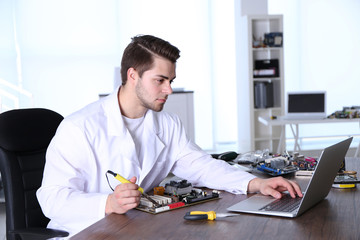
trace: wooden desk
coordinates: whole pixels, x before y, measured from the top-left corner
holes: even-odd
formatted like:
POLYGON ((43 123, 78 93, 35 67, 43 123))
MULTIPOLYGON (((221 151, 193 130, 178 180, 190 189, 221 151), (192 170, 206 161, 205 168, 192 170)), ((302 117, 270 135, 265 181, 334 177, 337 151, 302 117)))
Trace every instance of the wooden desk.
MULTIPOLYGON (((360 191, 355 187, 354 189, 332 189, 327 198, 297 218, 285 218, 246 214, 241 214, 237 217, 220 218, 213 221, 202 220, 198 221, 189 221, 182 219, 186 212, 196 210, 226 212, 226 208, 242 200, 247 199, 247 195, 235 195, 225 192, 220 195, 222 199, 155 215, 135 210, 130 211, 124 215, 111 214, 71 238, 75 240, 82 239, 86 240, 97 239, 113 240, 118 239, 229 239, 342 239, 360 239, 360 191)), ((346 163, 347 170, 355 170, 360 173, 360 158, 347 158, 346 163)), ((295 177, 304 190, 310 177, 295 177)))

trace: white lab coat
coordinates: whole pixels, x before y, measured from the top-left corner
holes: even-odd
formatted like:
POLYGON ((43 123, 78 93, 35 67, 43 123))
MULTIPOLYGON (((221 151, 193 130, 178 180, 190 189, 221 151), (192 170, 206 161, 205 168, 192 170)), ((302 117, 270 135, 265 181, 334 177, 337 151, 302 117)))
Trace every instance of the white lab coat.
MULTIPOLYGON (((58 129, 48 148, 42 186, 37 192, 38 199, 44 213, 51 220, 48 227, 66 230, 74 234, 87 227, 105 216, 106 199, 112 191, 109 186, 105 175, 109 169, 128 179, 136 175, 138 184, 147 191, 158 185, 171 172, 181 178, 186 179, 195 186, 204 186, 214 189, 224 190, 235 193, 246 193, 248 183, 254 176, 230 166, 223 161, 215 160, 187 138, 185 131, 178 117, 168 113, 148 110, 144 119, 144 132, 141 147, 144 153, 143 166, 140 166, 133 139, 124 124, 118 104, 117 91, 114 93, 88 106, 64 119, 58 129)), ((114 187, 119 183, 109 174, 110 184, 114 187)))

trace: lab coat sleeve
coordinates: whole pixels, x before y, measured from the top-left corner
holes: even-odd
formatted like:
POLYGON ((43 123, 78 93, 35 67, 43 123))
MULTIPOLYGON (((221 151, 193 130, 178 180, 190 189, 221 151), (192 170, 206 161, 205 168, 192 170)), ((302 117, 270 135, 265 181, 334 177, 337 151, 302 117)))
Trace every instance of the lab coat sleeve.
POLYGON ((198 146, 190 140, 188 138, 179 118, 174 118, 175 136, 173 144, 180 150, 177 153, 176 160, 172 170, 175 175, 179 177, 187 180, 196 186, 204 186, 213 189, 224 190, 233 193, 238 194, 242 193, 243 194, 247 193, 248 184, 255 176, 234 167, 222 160, 218 160, 211 157, 211 155, 205 152, 198 146))
POLYGON ((224 161, 212 158, 210 154, 208 154, 202 150, 195 144, 190 141, 188 142, 182 151, 180 157, 176 162, 173 169, 173 173, 180 178, 186 179, 195 186, 207 187, 211 189, 224 190, 236 194, 246 194, 247 190, 248 184, 255 176, 230 165, 224 161))
POLYGON ((85 228, 105 216, 105 207, 108 193, 90 192, 87 191, 89 182, 87 180, 95 177, 88 175, 92 173, 87 169, 96 169, 96 161, 92 161, 94 157, 83 131, 75 125, 64 120, 59 127, 55 136, 52 140, 48 148, 46 156, 46 162, 42 184, 41 188, 37 192, 37 196, 42 209, 45 215, 50 218, 52 223, 70 232, 85 228))

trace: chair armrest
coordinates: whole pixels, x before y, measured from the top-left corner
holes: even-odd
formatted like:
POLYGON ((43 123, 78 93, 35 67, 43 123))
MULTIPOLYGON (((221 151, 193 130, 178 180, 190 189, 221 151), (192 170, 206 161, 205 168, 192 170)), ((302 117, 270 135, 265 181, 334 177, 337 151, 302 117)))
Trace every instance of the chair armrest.
POLYGON ((65 237, 69 236, 69 233, 65 231, 55 229, 45 228, 25 228, 27 229, 23 229, 11 231, 11 233, 20 236, 22 240, 43 240, 51 238, 60 237, 65 237))

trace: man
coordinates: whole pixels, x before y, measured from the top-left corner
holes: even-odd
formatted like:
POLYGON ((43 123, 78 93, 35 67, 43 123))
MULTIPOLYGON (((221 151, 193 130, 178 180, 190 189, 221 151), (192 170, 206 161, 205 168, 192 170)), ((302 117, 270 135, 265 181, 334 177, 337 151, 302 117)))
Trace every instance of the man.
POLYGON ((122 86, 107 97, 89 105, 63 120, 48 148, 42 185, 37 194, 41 206, 45 215, 51 219, 48 227, 66 230, 73 234, 111 213, 123 214, 137 206, 140 200, 139 184, 147 192, 157 185, 171 172, 181 178, 186 179, 196 186, 204 186, 214 189, 224 190, 235 193, 259 192, 281 198, 281 192, 287 190, 293 196, 302 196, 299 186, 294 182, 286 180, 280 177, 264 180, 232 167, 223 161, 215 160, 187 138, 185 131, 178 117, 161 111, 168 97, 172 92, 171 84, 176 77, 175 70, 176 61, 179 57, 179 50, 166 41, 152 36, 135 36, 124 52, 121 65, 122 86), (118 184, 112 193, 105 176, 107 170, 111 170, 130 180, 131 183, 118 184))

